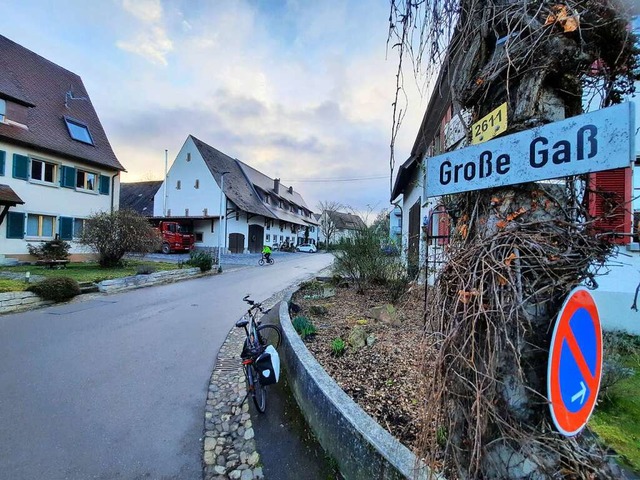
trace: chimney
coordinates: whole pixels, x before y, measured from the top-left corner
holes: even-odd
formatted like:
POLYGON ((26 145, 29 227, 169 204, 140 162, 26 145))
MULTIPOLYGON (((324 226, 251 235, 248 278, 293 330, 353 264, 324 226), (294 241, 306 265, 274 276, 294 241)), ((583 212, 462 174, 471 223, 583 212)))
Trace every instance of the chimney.
POLYGON ((288 192, 291 194, 293 194, 293 188, 291 185, 288 189, 288 192))
POLYGON ((281 179, 278 178, 274 179, 274 187, 273 189, 276 194, 279 194, 280 180, 281 179))

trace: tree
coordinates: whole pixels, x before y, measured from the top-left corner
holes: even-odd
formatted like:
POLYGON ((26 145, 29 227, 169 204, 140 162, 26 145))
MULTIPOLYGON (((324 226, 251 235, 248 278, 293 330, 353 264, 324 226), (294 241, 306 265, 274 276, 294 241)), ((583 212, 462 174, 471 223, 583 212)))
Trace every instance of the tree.
POLYGON ((332 212, 336 212, 343 207, 339 202, 333 201, 322 201, 318 203, 317 208, 321 213, 320 224, 319 226, 320 232, 325 238, 325 248, 328 249, 331 242, 331 240, 336 232, 336 226, 330 215, 332 212))
MULTIPOLYGON (((444 451, 445 466, 461 478, 554 478, 561 472, 575 478, 616 478, 602 451, 584 434, 569 440, 559 435, 551 424, 546 399, 546 367, 549 332, 564 297, 577 283, 593 281, 593 267, 609 256, 612 246, 590 234, 593 221, 586 208, 586 180, 580 177, 568 179, 564 185, 532 184, 459 194, 442 199, 452 221, 453 234, 446 261, 426 306, 426 321, 436 356, 426 400, 421 452, 432 465, 441 461, 437 453, 444 451)), ((583 100, 597 99, 603 107, 620 101, 638 78, 638 61, 634 38, 627 29, 629 15, 616 0, 565 0, 561 4, 518 0, 437 0, 422 2, 391 0, 390 37, 400 54, 396 92, 402 92, 402 59, 412 58, 416 72, 426 64, 442 68, 441 87, 451 98, 455 111, 468 110, 477 120, 506 101, 509 114, 509 134, 582 113, 583 100)), ((392 144, 402 119, 402 110, 395 100, 392 144)))
POLYGON ((161 239, 157 231, 151 226, 146 218, 132 210, 123 209, 112 212, 98 212, 87 219, 79 242, 90 247, 99 254, 99 265, 106 268, 118 266, 123 256, 128 253, 147 253, 158 250, 161 244, 161 239))

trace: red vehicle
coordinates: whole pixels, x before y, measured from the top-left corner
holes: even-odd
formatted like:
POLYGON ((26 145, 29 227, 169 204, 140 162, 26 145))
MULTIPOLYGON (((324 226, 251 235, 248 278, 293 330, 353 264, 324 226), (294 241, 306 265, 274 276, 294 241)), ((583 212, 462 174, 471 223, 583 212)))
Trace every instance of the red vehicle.
POLYGON ((195 241, 195 235, 184 232, 181 226, 177 222, 167 221, 161 221, 154 225, 162 237, 162 244, 161 251, 166 254, 178 251, 184 251, 188 252, 193 249, 195 241))

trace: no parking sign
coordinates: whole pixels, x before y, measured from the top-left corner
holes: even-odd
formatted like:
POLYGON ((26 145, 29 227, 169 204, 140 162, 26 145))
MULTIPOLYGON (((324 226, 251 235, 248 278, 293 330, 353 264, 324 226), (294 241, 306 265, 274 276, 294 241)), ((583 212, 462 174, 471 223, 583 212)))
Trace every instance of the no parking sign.
POLYGON ((549 405, 553 421, 560 433, 566 436, 574 436, 583 429, 594 409, 599 390, 602 370, 602 332, 597 307, 593 298, 585 287, 578 287, 569 294, 558 316, 551 341, 548 368, 547 382, 549 405))

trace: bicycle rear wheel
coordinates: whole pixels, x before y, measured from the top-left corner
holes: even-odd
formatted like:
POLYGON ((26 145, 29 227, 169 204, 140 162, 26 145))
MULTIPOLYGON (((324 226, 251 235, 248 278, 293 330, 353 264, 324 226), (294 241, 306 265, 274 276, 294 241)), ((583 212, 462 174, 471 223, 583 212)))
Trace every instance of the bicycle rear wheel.
POLYGON ((258 326, 256 330, 258 335, 258 340, 261 345, 265 346, 272 345, 276 349, 278 349, 281 343, 281 332, 279 328, 275 325, 269 324, 264 324, 258 326))
POLYGON ((254 403, 258 412, 263 413, 266 411, 266 388, 260 383, 259 378, 259 374, 257 370, 253 364, 249 368, 248 372, 249 376, 250 388, 252 388, 252 395, 254 403))
POLYGON ((272 265, 273 263, 274 265, 274 260, 275 259, 271 258, 268 260, 268 264, 272 265))

